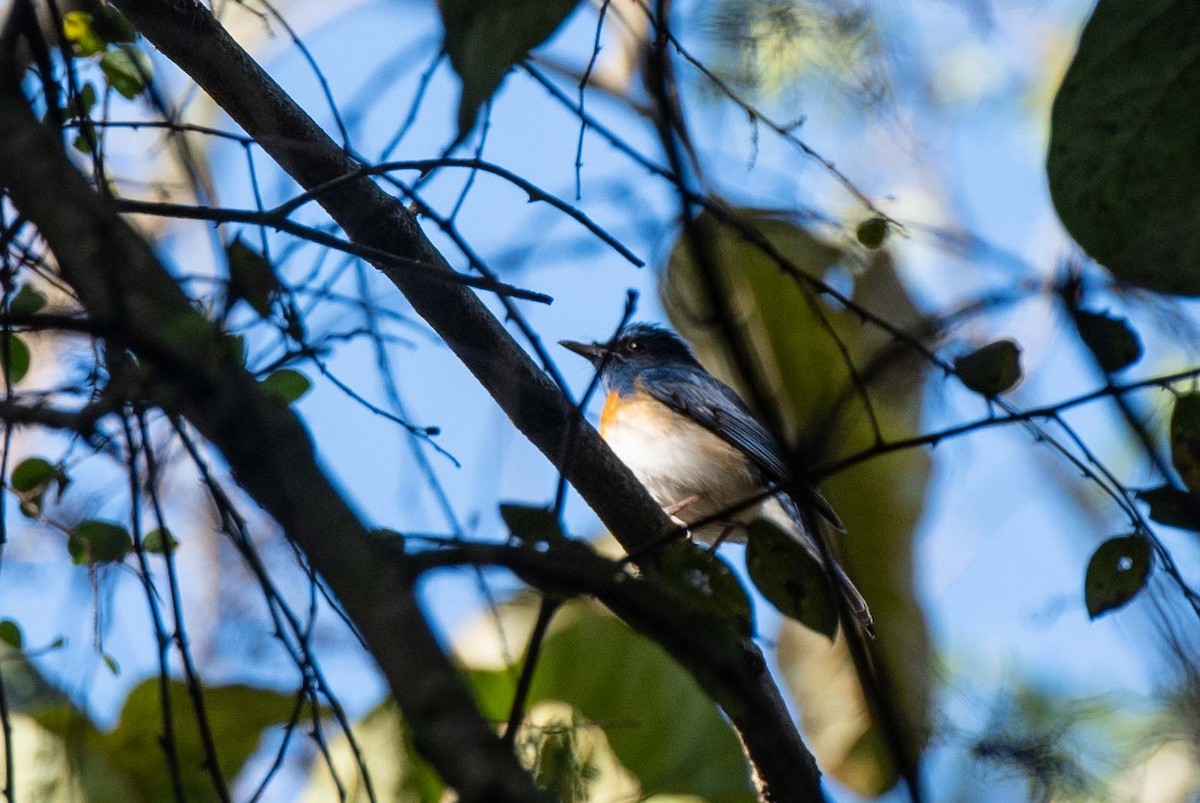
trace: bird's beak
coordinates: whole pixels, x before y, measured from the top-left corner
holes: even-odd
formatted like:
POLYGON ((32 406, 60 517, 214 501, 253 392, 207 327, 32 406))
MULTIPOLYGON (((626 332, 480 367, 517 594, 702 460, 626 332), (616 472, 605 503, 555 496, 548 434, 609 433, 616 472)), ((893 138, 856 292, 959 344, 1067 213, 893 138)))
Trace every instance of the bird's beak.
POLYGON ((573 341, 563 340, 558 343, 569 350, 586 358, 595 365, 599 363, 609 351, 604 345, 595 343, 589 344, 573 341))

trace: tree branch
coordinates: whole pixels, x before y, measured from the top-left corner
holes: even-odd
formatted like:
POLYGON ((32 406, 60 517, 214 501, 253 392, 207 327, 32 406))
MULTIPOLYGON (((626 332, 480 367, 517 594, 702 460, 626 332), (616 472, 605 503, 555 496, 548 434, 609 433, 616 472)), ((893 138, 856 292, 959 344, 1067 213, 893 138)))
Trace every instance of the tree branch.
POLYGON ((178 408, 221 450, 241 484, 271 513, 335 591, 372 649, 392 692, 414 730, 415 742, 465 801, 522 801, 545 798, 478 712, 462 680, 441 649, 422 614, 413 591, 394 560, 382 560, 378 545, 317 465, 308 435, 293 412, 272 402, 227 351, 215 327, 182 348, 164 336, 174 322, 194 315, 185 296, 141 239, 106 200, 93 193, 48 132, 37 123, 17 85, 0 85, 0 180, 16 206, 37 227, 57 257, 62 275, 74 288, 89 314, 112 332, 127 332, 131 343, 149 342, 173 353, 174 360, 149 360, 165 378, 164 402, 178 408))

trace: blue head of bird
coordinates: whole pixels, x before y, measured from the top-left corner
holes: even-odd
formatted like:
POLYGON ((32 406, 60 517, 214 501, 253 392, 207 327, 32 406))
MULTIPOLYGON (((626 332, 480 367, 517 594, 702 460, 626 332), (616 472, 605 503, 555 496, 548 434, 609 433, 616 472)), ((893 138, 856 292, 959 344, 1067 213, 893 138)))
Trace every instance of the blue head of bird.
POLYGON ((623 393, 633 389, 635 379, 646 370, 668 366, 701 368, 687 343, 674 333, 660 326, 647 323, 635 323, 623 329, 618 337, 608 343, 584 343, 572 341, 561 341, 561 345, 589 360, 600 371, 605 390, 623 393))

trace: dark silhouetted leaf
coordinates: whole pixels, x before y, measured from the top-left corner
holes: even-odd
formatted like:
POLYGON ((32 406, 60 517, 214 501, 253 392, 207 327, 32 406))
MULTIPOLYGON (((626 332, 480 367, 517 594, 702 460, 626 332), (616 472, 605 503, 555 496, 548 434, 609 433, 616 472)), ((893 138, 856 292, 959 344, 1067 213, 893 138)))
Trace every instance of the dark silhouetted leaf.
POLYGON ((143 539, 142 544, 145 551, 158 554, 166 554, 168 546, 172 552, 178 547, 178 542, 174 537, 169 530, 155 529, 146 534, 143 539))
POLYGON ((690 599, 703 599, 714 613, 727 618, 732 618, 741 632, 748 635, 753 633, 753 610, 745 590, 736 575, 720 556, 711 550, 689 542, 678 542, 665 547, 659 553, 657 565, 666 577, 676 582, 690 599))
POLYGON ((263 255, 246 245, 240 237, 236 237, 226 248, 229 270, 229 279, 228 292, 230 305, 237 300, 245 300, 262 318, 270 317, 272 301, 281 290, 281 286, 273 268, 263 255))
POLYGON ((8 371, 10 380, 14 384, 20 382, 27 374, 31 364, 31 354, 29 348, 21 337, 10 332, 7 336, 7 354, 0 353, 0 361, 8 371))
POLYGON ((15 315, 31 315, 36 313, 44 307, 47 300, 45 295, 28 284, 23 284, 9 302, 9 311, 15 315))
POLYGON ((23 648, 24 641, 22 632, 20 626, 14 621, 10 619, 0 620, 0 641, 15 649, 19 650, 23 648))
POLYGON ((789 536, 768 520, 759 520, 752 524, 749 531, 746 555, 747 566, 751 577, 759 591, 782 613, 832 640, 838 629, 838 610, 833 590, 826 572, 818 561, 789 536))
POLYGON ((95 34, 108 43, 121 44, 133 43, 137 37, 137 32, 132 23, 119 11, 111 5, 100 5, 93 13, 91 27, 95 34))
POLYGON ((1078 50, 1065 76, 1053 106, 1047 170, 1053 203, 1064 225, 1083 249, 1120 279, 1158 292, 1200 296, 1200 129, 1195 113, 1195 89, 1200 83, 1200 4, 1190 0, 1158 0, 1151 2, 1100 0, 1082 33, 1078 50))
POLYGON ((86 520, 71 529, 68 540, 68 550, 74 563, 92 565, 121 561, 132 549, 132 539, 126 528, 118 524, 101 520, 86 520))
POLYGON ((1200 393, 1191 393, 1177 398, 1173 410, 1170 423, 1170 437, 1172 461, 1189 492, 1195 497, 1200 498, 1200 393))
POLYGON ((290 369, 281 369, 272 373, 259 383, 262 390, 285 405, 290 405, 304 396, 311 388, 311 382, 303 373, 290 369))
POLYGON ((578 4, 578 0, 490 0, 486 3, 475 0, 438 0, 445 32, 445 48, 451 63, 461 80, 462 88, 458 110, 458 138, 463 139, 474 125, 479 108, 493 95, 509 69, 533 49, 551 37, 578 4))
POLYGON ((993 396, 1011 389, 1020 381, 1022 374, 1019 357, 1020 353, 1019 347, 1013 340, 1005 339, 990 343, 969 354, 955 358, 954 368, 961 381, 971 390, 989 396, 993 396))
POLYGON ((869 249, 875 250, 882 246, 888 233, 889 227, 888 223, 885 219, 878 217, 873 217, 857 225, 856 236, 861 244, 869 249))
POLYGON ((1136 491, 1136 496, 1149 504, 1151 520, 1166 525, 1200 532, 1200 503, 1192 496, 1169 485, 1164 485, 1156 488, 1136 491))
POLYGON ((560 541, 565 537, 562 531, 557 517, 552 509, 511 503, 500 503, 499 510, 501 517, 512 534, 523 542, 531 544, 560 541))
POLYGON ((112 87, 125 98, 133 100, 145 90, 147 82, 152 75, 152 64, 150 59, 143 51, 125 44, 119 48, 107 51, 101 56, 100 65, 103 72, 112 87))
POLYGON ((1106 612, 1121 607, 1130 601, 1145 584, 1151 564, 1150 544, 1142 536, 1132 535, 1108 540, 1099 547, 1089 561, 1085 579, 1085 600, 1089 616, 1093 619, 1106 612))
POLYGON ((1124 318, 1078 310, 1072 314, 1081 339, 1093 354, 1104 371, 1110 373, 1118 371, 1136 362, 1142 356, 1142 348, 1139 338, 1124 318))

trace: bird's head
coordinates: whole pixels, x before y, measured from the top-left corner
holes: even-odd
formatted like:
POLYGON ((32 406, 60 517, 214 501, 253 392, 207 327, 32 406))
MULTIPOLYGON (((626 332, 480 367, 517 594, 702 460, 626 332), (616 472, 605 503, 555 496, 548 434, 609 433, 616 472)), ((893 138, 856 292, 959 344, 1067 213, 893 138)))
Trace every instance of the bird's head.
POLYGON ((624 328, 617 338, 607 343, 584 343, 572 341, 560 341, 560 345, 586 358, 601 371, 606 385, 611 388, 629 382, 643 370, 667 366, 679 366, 700 367, 690 348, 678 335, 660 326, 646 323, 635 323, 624 328))

